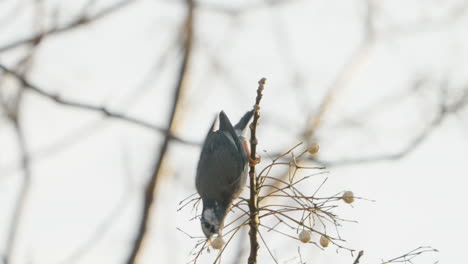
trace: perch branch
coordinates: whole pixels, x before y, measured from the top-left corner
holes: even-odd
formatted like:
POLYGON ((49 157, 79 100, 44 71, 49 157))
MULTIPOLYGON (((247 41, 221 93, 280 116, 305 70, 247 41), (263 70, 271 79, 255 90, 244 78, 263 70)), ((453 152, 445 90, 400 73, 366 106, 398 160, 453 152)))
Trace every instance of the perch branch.
MULTIPOLYGON (((250 165, 249 175, 250 183, 250 196, 249 205, 250 215, 250 219, 249 223, 250 227, 249 235, 250 239, 250 254, 248 260, 248 264, 253 264, 257 263, 257 255, 259 246, 257 234, 258 234, 259 221, 258 204, 258 190, 257 186, 258 180, 255 175, 255 162, 251 162, 250 165)), ((251 151, 250 155, 249 160, 256 161, 256 149, 258 142, 256 136, 256 131, 258 120, 260 116, 260 107, 259 105, 262 98, 262 94, 266 80, 264 77, 259 82, 257 93, 256 101, 254 107, 254 117, 252 122, 250 126, 251 135, 250 144, 251 151)))

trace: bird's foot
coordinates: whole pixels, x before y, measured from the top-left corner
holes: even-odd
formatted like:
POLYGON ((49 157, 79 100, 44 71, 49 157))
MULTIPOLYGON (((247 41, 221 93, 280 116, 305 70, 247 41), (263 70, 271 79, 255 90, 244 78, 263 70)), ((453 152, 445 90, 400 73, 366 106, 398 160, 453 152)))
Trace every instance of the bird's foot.
POLYGON ((252 159, 249 155, 249 164, 250 166, 254 166, 260 163, 261 161, 261 157, 257 155, 256 154, 256 158, 254 159, 252 159))
POLYGON ((257 155, 256 155, 255 159, 250 158, 251 154, 247 141, 244 141, 243 143, 244 149, 247 155, 249 161, 249 165, 252 166, 254 166, 260 163, 261 161, 261 157, 257 155))

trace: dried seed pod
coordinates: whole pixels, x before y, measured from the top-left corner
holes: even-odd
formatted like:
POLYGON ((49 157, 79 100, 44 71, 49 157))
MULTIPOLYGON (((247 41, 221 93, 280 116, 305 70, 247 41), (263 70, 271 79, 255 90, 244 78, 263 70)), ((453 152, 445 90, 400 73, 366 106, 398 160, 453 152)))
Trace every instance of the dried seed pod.
POLYGON ((323 235, 322 235, 320 239, 320 245, 325 248, 329 246, 330 240, 329 238, 323 235))
POLYGON ((224 244, 224 242, 221 236, 218 236, 211 244, 213 248, 218 250, 222 248, 224 244))
POLYGON ((342 199, 347 203, 350 204, 354 202, 354 195, 352 191, 347 191, 342 195, 342 199))
POLYGON ((311 239, 311 235, 310 231, 304 230, 300 232, 299 236, 299 240, 304 243, 308 243, 311 239))
POLYGON ((307 150, 311 155, 314 155, 318 153, 319 151, 319 144, 317 143, 313 143, 311 144, 310 144, 307 150))

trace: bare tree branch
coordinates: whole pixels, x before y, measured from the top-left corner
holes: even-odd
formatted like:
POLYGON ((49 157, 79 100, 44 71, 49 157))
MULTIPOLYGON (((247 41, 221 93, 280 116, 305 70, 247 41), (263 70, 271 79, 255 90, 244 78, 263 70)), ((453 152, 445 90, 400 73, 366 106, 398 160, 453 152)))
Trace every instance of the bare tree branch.
POLYGON ((156 126, 145 121, 143 121, 133 117, 127 116, 125 114, 114 112, 103 106, 98 106, 82 102, 72 101, 74 100, 64 99, 57 94, 53 94, 44 90, 33 84, 22 75, 13 70, 12 70, 1 64, 0 65, 0 69, 7 73, 11 74, 20 81, 23 86, 29 90, 41 96, 51 100, 59 104, 69 107, 100 113, 108 117, 123 121, 154 130, 162 133, 169 136, 168 137, 172 140, 176 141, 183 144, 192 145, 199 145, 199 143, 186 140, 174 135, 167 129, 156 126))
MULTIPOLYGON (((302 133, 302 137, 308 148, 312 145, 316 139, 316 132, 322 124, 322 121, 330 109, 335 100, 337 95, 344 89, 361 64, 362 65, 368 57, 372 48, 375 43, 374 20, 374 8, 372 0, 364 0, 366 11, 362 24, 364 35, 363 41, 356 51, 352 54, 350 58, 340 71, 329 87, 318 108, 314 112, 310 113, 306 121, 306 125, 302 133)), ((278 186, 279 182, 275 182, 273 186, 266 191, 269 192, 278 186)), ((279 178, 285 179, 289 176, 286 172, 279 178)))
POLYGON ((141 254, 144 245, 144 241, 148 230, 151 216, 151 212, 154 206, 155 194, 155 190, 157 186, 158 179, 161 177, 161 173, 167 153, 168 153, 170 141, 173 139, 171 135, 174 129, 177 110, 182 93, 188 84, 188 78, 189 66, 192 55, 193 33, 194 22, 195 4, 193 0, 187 0, 187 14, 185 22, 185 36, 183 45, 184 52, 179 71, 178 80, 174 92, 170 115, 164 140, 159 150, 158 157, 154 170, 149 181, 146 185, 144 194, 143 209, 142 215, 138 227, 137 235, 129 256, 125 263, 130 264, 138 263, 138 258, 141 254))
POLYGON ((250 254, 248 260, 248 264, 253 264, 257 263, 257 255, 259 247, 258 238, 257 236, 259 232, 258 228, 259 226, 258 198, 259 191, 257 186, 258 184, 258 179, 255 174, 256 156, 256 149, 258 142, 256 136, 256 131, 258 120, 260 116, 260 106, 259 104, 262 98, 262 94, 266 80, 264 77, 259 82, 257 93, 256 101, 254 107, 254 115, 253 120, 250 126, 251 135, 250 142, 250 151, 251 151, 249 159, 250 161, 250 169, 249 173, 250 185, 250 198, 248 202, 250 211, 249 216, 250 218, 249 223, 250 229, 249 233, 250 243, 250 254))
POLYGON ((21 124, 19 118, 20 107, 22 98, 22 91, 20 86, 18 93, 8 103, 0 96, 1 105, 8 116, 10 121, 13 125, 15 133, 17 144, 20 151, 23 178, 19 190, 18 196, 15 203, 10 223, 10 227, 7 236, 6 248, 4 256, 4 263, 6 264, 11 263, 11 259, 15 252, 18 234, 22 221, 23 216, 29 193, 31 182, 31 171, 28 152, 26 142, 21 124))
POLYGON ((359 252, 354 262, 352 263, 354 264, 358 264, 361 262, 359 262, 361 257, 364 255, 364 251, 362 250, 360 251, 359 252))
POLYGON ((306 128, 304 129, 303 136, 307 143, 314 138, 317 130, 321 124, 321 122, 335 100, 336 96, 344 89, 361 64, 362 65, 368 57, 375 41, 375 37, 373 15, 373 4, 371 0, 366 0, 366 16, 364 17, 363 24, 365 35, 362 43, 356 51, 352 55, 349 60, 340 71, 329 88, 325 96, 322 100, 317 110, 308 117, 306 128))
MULTIPOLYGON (((29 152, 30 163, 34 165, 34 163, 44 159, 58 154, 62 151, 69 147, 77 144, 92 135, 98 132, 106 126, 105 119, 107 118, 104 116, 89 122, 75 129, 71 132, 58 138, 53 142, 36 150, 32 149, 29 152)), ((132 89, 133 93, 126 94, 121 101, 116 104, 124 111, 134 105, 137 101, 137 99, 144 95, 148 91, 151 86, 150 83, 152 83, 160 70, 168 61, 170 56, 177 51, 172 52, 173 49, 179 50, 176 40, 173 40, 161 56, 156 59, 154 64, 148 72, 144 76, 142 80, 135 89, 132 89)), ((20 166, 21 161, 14 161, 9 165, 3 166, 0 170, 2 173, 1 177, 5 177, 10 174, 17 171, 20 166)), ((187 141, 190 145, 199 146, 200 144, 194 141, 187 141)), ((180 37, 178 33, 177 40, 179 42, 180 37)), ((89 0, 90 4, 96 0, 89 0)), ((4 113, 0 113, 0 117, 2 117, 4 113)))
MULTIPOLYGON (((19 193, 14 205, 9 231, 7 238, 6 248, 4 256, 4 264, 9 264, 14 255, 18 236, 20 230, 24 212, 26 207, 31 186, 31 179, 32 175, 30 157, 20 118, 23 95, 26 87, 22 85, 16 89, 18 89, 16 94, 8 101, 6 101, 0 92, 0 105, 7 114, 9 120, 13 125, 17 143, 19 150, 23 177, 23 181, 19 188, 19 193)), ((22 58, 15 67, 19 70, 23 71, 24 73, 28 71, 34 56, 37 46, 40 42, 35 42, 28 52, 27 55, 22 58)), ((41 3, 37 3, 36 8, 36 17, 40 16, 41 3)))
POLYGON ((322 160, 318 159, 317 162, 327 166, 341 166, 353 164, 358 164, 376 162, 390 160, 398 160, 408 155, 418 148, 432 133, 436 128, 440 126, 443 121, 451 114, 459 111, 465 107, 468 103, 468 87, 464 92, 464 93, 459 99, 452 103, 448 105, 444 104, 441 105, 435 117, 427 126, 423 129, 400 150, 396 152, 370 156, 368 157, 360 157, 348 159, 336 160, 335 161, 331 160, 322 160))
POLYGON ((24 135, 23 130, 19 122, 17 121, 13 121, 15 130, 17 143, 19 147, 21 154, 22 158, 23 178, 23 182, 20 189, 15 205, 13 213, 11 220, 11 227, 9 228, 9 232, 7 240, 7 244, 4 263, 7 264, 11 263, 11 259, 14 254, 17 241, 17 233, 19 232, 24 212, 30 191, 31 181, 31 176, 32 176, 27 149, 26 141, 24 135))
POLYGON ((0 53, 28 44, 33 44, 39 41, 45 37, 53 35, 57 35, 90 23, 97 21, 106 17, 116 12, 126 6, 137 1, 138 0, 121 0, 105 8, 97 13, 93 15, 87 16, 86 14, 82 14, 72 21, 62 26, 53 28, 46 31, 38 33, 32 36, 16 40, 2 46, 0 46, 0 53))
POLYGON ((404 254, 400 256, 386 261, 382 261, 382 264, 395 263, 413 263, 412 260, 418 256, 422 255, 423 254, 434 252, 438 252, 438 250, 428 246, 421 246, 404 254))

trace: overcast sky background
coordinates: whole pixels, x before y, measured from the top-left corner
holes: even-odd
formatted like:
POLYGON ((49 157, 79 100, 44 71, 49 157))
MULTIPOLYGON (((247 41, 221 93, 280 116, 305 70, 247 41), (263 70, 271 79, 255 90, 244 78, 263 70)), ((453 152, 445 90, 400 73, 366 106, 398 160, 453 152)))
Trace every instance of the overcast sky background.
MULTIPOLYGON (((315 112, 331 87, 340 87, 317 133, 321 159, 331 161, 399 153, 437 116, 443 94, 440 87, 446 88, 446 102, 456 101, 468 88, 468 29, 467 0, 374 1, 372 35, 366 28, 367 1, 314 0, 292 1, 246 1, 203 1, 195 10, 194 54, 190 69, 190 82, 184 94, 177 135, 201 143, 216 113, 223 109, 235 123, 253 104, 258 79, 267 77, 259 129, 259 148, 266 164, 268 157, 263 151, 277 153, 298 144, 308 116, 315 112), (235 16, 225 10, 240 10, 235 16)), ((67 108, 27 91, 22 104, 21 119, 29 152, 32 157, 32 186, 22 221, 13 263, 123 263, 135 235, 141 208, 141 193, 151 171, 162 137, 160 133, 120 121, 103 118, 99 113, 67 108), (74 255, 85 244, 85 250, 74 255)), ((465 258, 465 239, 468 235, 466 204, 468 141, 468 111, 463 107, 458 113, 448 115, 424 140, 401 159, 327 167, 328 173, 313 179, 305 191, 313 193, 326 176, 329 180, 319 193, 324 197, 346 190, 375 201, 358 200, 351 206, 343 203, 336 211, 342 217, 360 222, 346 224, 340 229, 348 247, 366 251, 361 263, 379 263, 421 246, 432 246, 441 252, 422 255, 415 263, 456 263, 465 258)), ((69 99, 101 106, 162 126, 167 122, 180 56, 177 40, 186 9, 182 1, 139 0, 100 20, 70 31, 44 38, 34 56, 27 78, 41 88, 69 99)), ((172 143, 164 176, 158 186, 149 239, 145 246, 142 263, 187 263, 196 242, 175 229, 180 228, 194 236, 203 235, 198 220, 188 221, 195 215, 189 210, 177 211, 179 201, 195 192, 194 179, 200 147, 172 143)), ((34 6, 30 0, 0 0, 0 47, 52 25, 55 19, 61 25, 75 18, 87 1, 43 0, 42 22, 34 21, 34 6)), ((22 179, 20 155, 12 126, 2 112, 0 121, 0 251, 5 248, 13 207, 22 179)), ((280 263, 299 263, 297 248, 301 248, 302 260, 307 263, 353 263, 354 257, 331 246, 325 250, 267 233, 269 245, 280 263)), ((12 66, 29 51, 27 46, 0 52, 0 64, 12 66)), ((18 85, 10 78, 0 84, 0 91, 8 95, 18 85)), ((221 262, 230 264, 240 242, 235 240, 221 262)), ((92 13, 114 3, 109 0, 98 0, 90 9, 92 13)), ((274 263, 265 248, 261 246, 259 263, 274 263)), ((211 263, 217 255, 213 252, 202 255, 201 263, 211 263)))

